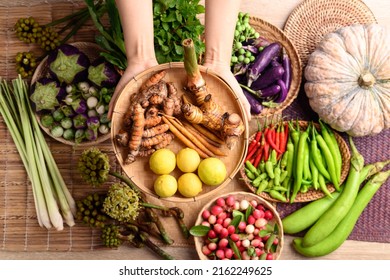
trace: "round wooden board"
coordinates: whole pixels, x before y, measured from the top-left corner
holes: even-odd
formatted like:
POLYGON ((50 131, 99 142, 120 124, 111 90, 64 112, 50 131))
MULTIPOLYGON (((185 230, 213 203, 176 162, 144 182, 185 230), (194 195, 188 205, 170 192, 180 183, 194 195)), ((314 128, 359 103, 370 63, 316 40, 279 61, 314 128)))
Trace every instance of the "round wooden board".
MULTIPOLYGON (((55 140, 68 145, 80 147, 87 147, 96 145, 110 139, 110 133, 104 134, 99 134, 95 141, 83 141, 77 145, 74 141, 67 140, 61 137, 53 137, 50 132, 50 130, 42 125, 40 121, 40 113, 37 112, 35 115, 42 130, 48 135, 55 140)), ((97 44, 88 42, 73 42, 68 44, 76 47, 81 51, 87 55, 91 62, 97 58, 102 50, 97 44)), ((30 85, 33 86, 40 78, 49 77, 49 73, 48 70, 49 66, 47 62, 48 57, 46 56, 37 67, 32 77, 30 85)))
POLYGON ((280 113, 290 105, 297 97, 299 92, 302 79, 301 62, 299 55, 293 44, 287 36, 282 30, 275 26, 259 18, 251 17, 250 20, 250 24, 261 36, 265 38, 271 42, 279 42, 286 51, 290 59, 291 64, 292 78, 290 87, 287 98, 277 107, 273 108, 269 108, 265 107, 259 115, 256 115, 256 117, 263 118, 271 116, 280 113))
MULTIPOLYGON (((157 72, 164 70, 167 71, 163 81, 169 82, 173 82, 180 96, 185 93, 183 88, 186 82, 186 74, 183 63, 179 62, 157 65, 141 73, 132 79, 124 88, 117 99, 112 117, 111 136, 114 151, 123 170, 140 189, 153 197, 157 197, 154 191, 153 186, 154 180, 158 177, 149 168, 148 157, 136 157, 135 163, 127 164, 123 164, 127 154, 127 149, 117 144, 115 140, 115 136, 123 126, 123 116, 129 107, 131 95, 137 92, 141 85, 152 75, 157 72)), ((234 178, 242 164, 246 153, 248 142, 248 121, 243 108, 236 95, 227 84, 214 73, 202 66, 199 66, 203 77, 205 80, 209 90, 212 94, 215 101, 224 109, 228 112, 235 112, 240 115, 244 123, 246 129, 235 146, 232 150, 224 149, 227 154, 227 157, 219 157, 225 163, 227 170, 227 177, 223 183, 217 186, 210 186, 204 185, 201 193, 193 198, 187 198, 181 195, 177 192, 174 196, 167 198, 160 198, 168 201, 179 202, 192 202, 210 195, 216 194, 220 191, 234 178)), ((176 153, 185 146, 176 138, 167 147, 176 153)), ((177 178, 183 173, 177 168, 170 174, 177 178)))

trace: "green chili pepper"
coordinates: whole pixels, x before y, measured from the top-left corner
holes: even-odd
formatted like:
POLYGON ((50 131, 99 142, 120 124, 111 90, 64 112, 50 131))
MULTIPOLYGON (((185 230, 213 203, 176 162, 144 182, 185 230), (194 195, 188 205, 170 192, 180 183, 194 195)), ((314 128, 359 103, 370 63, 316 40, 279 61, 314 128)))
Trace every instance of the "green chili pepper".
POLYGON ((245 168, 245 173, 247 177, 251 180, 253 180, 257 177, 247 168, 245 168))
POLYGON ((270 157, 270 160, 274 167, 277 163, 277 151, 274 149, 272 149, 270 157))
POLYGON ((310 143, 310 150, 313 161, 315 164, 320 174, 321 173, 326 179, 330 180, 330 175, 323 163, 322 161, 322 157, 321 152, 318 147, 317 145, 316 134, 317 132, 315 127, 313 125, 312 133, 312 137, 310 143))
POLYGON ((264 160, 261 160, 260 164, 259 162, 258 171, 261 173, 267 172, 265 170, 265 164, 264 160))
POLYGON ((319 184, 318 179, 319 173, 317 168, 313 161, 313 160, 310 156, 309 163, 310 167, 312 176, 312 180, 314 189, 317 190, 319 189, 319 184))
POLYGON ((304 153, 304 161, 303 174, 303 178, 307 180, 310 180, 312 176, 310 170, 309 161, 310 157, 309 150, 309 146, 308 141, 305 142, 304 153))
POLYGON ((274 185, 276 185, 276 186, 280 185, 280 182, 281 170, 279 165, 277 165, 274 170, 274 185))
POLYGON ((322 192, 327 196, 331 198, 333 198, 332 194, 329 191, 326 184, 325 179, 323 175, 319 173, 318 178, 319 186, 322 192))
POLYGON ((293 167, 294 161, 294 145, 290 137, 289 136, 287 144, 286 152, 288 155, 286 169, 287 173, 286 177, 283 182, 283 187, 287 188, 287 186, 289 183, 290 179, 292 176, 293 167))
POLYGON ((339 191, 340 190, 339 183, 337 178, 336 171, 334 163, 334 160, 331 152, 323 137, 319 134, 316 134, 316 139, 320 148, 324 155, 325 160, 329 171, 330 179, 337 191, 339 191))
POLYGON ((288 163, 288 159, 289 153, 287 149, 283 154, 283 155, 280 161, 280 167, 283 171, 285 169, 288 163))
POLYGON ((329 147, 333 157, 338 181, 340 181, 341 172, 342 164, 342 158, 339 146, 336 138, 331 128, 327 125, 326 125, 320 118, 319 123, 321 127, 321 133, 325 141, 329 147))
POLYGON ((283 183, 287 177, 288 170, 287 172, 287 170, 283 170, 281 171, 280 180, 280 184, 284 184, 283 183))
POLYGON ((304 159, 304 155, 306 142, 308 138, 309 133, 308 135, 309 126, 305 131, 301 133, 298 144, 297 155, 295 168, 296 170, 296 176, 294 181, 293 192, 291 198, 291 202, 293 202, 301 186, 303 177, 304 159))
POLYGON ((268 177, 267 173, 263 173, 261 174, 255 178, 252 182, 252 185, 256 187, 257 188, 262 180, 266 179, 268 177))
POLYGON ((286 197, 277 191, 272 189, 272 190, 269 191, 269 195, 273 198, 279 200, 283 202, 286 202, 287 201, 286 197))
POLYGON ((265 190, 268 185, 268 181, 265 179, 261 181, 259 186, 256 192, 256 194, 260 194, 261 193, 265 190))
POLYGON ((267 160, 265 164, 265 169, 269 177, 272 179, 275 177, 274 173, 273 164, 271 160, 267 160))
POLYGON ((257 171, 256 167, 254 167, 252 163, 248 160, 245 163, 246 167, 256 176, 259 176, 259 172, 257 171))

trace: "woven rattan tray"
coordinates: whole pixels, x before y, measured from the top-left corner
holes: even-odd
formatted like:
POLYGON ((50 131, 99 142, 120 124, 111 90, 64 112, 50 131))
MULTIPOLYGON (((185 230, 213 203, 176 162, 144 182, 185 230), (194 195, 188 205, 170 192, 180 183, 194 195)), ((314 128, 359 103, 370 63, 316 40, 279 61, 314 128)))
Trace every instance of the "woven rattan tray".
MULTIPOLYGON (((342 158, 342 167, 340 177, 340 184, 346 179, 350 168, 350 153, 349 148, 345 140, 336 132, 334 132, 337 142, 339 146, 342 158)), ((299 203, 313 201, 321 198, 326 195, 320 190, 315 190, 314 188, 310 188, 306 193, 298 192, 298 193, 293 203, 299 203)), ((245 166, 244 164, 240 169, 240 175, 248 189, 256 194, 257 189, 252 185, 249 179, 246 175, 244 170, 245 166)), ((277 202, 282 203, 282 202, 273 198, 266 192, 260 192, 259 196, 271 202, 277 202)), ((305 130, 308 125, 308 121, 299 121, 299 126, 301 130, 305 130)), ((328 182, 327 187, 330 193, 334 192, 335 190, 334 186, 328 182)), ((319 124, 313 123, 316 126, 317 130, 321 130, 319 124)), ((249 139, 249 143, 254 139, 255 135, 252 135, 249 139)), ((288 199, 285 203, 291 203, 288 199)))
POLYGON ((302 65, 304 68, 309 56, 326 33, 333 32, 342 27, 357 23, 361 24, 377 22, 376 18, 372 12, 363 1, 357 0, 305 0, 295 8, 288 18, 284 27, 284 31, 296 48, 301 59, 302 65))
POLYGON ((301 61, 297 51, 294 46, 294 45, 282 30, 271 24, 259 18, 253 17, 250 20, 250 24, 260 35, 264 37, 271 42, 279 42, 283 47, 286 51, 290 59, 291 63, 292 79, 288 95, 285 101, 278 106, 274 108, 264 108, 259 116, 257 117, 264 118, 280 113, 288 107, 296 98, 300 89, 301 79, 302 81, 301 61))

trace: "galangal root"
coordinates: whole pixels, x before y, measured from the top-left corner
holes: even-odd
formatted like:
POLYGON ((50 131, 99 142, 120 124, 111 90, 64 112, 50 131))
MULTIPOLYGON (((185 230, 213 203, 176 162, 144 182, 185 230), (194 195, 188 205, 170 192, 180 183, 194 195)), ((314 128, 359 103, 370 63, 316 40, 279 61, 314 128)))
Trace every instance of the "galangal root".
POLYGON ((213 131, 218 131, 229 149, 233 148, 242 134, 245 130, 244 124, 240 116, 236 113, 230 113, 225 111, 213 100, 212 95, 208 90, 206 83, 201 74, 199 68, 196 54, 193 42, 190 38, 183 41, 184 53, 184 64, 187 75, 187 82, 186 89, 192 94, 196 101, 194 105, 183 94, 183 104, 181 109, 185 118, 190 122, 196 124, 200 124, 213 131))
POLYGON ((174 136, 169 130, 169 125, 163 122, 161 115, 162 113, 166 115, 173 116, 181 113, 181 100, 177 93, 177 91, 173 84, 163 81, 166 71, 160 71, 149 78, 141 87, 139 91, 131 96, 130 105, 123 117, 123 126, 115 137, 117 143, 129 149, 124 163, 129 164, 135 161, 137 156, 147 156, 152 154, 155 150, 163 148, 170 144, 174 136))

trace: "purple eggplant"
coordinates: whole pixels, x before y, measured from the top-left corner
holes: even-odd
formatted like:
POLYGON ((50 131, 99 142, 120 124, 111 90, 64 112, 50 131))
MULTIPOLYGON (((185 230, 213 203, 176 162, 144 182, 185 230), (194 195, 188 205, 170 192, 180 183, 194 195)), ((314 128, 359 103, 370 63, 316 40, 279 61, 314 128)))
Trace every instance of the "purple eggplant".
POLYGON ((48 78, 42 78, 33 84, 32 89, 32 93, 30 98, 37 111, 44 110, 53 110, 57 106, 58 106, 66 94, 65 88, 60 86, 60 84, 58 81, 48 78))
POLYGON ((266 38, 261 36, 257 38, 252 42, 252 45, 259 49, 260 48, 264 48, 270 45, 271 44, 269 40, 266 38))
POLYGON ((280 85, 276 84, 274 84, 268 87, 261 90, 254 90, 242 84, 240 84, 240 86, 255 97, 259 99, 263 99, 271 97, 273 97, 279 93, 281 89, 280 85))
POLYGON ((81 51, 77 47, 67 44, 63 44, 54 50, 48 55, 47 62, 49 66, 48 70, 52 78, 57 80, 61 83, 71 84, 86 80, 88 73, 88 68, 90 64, 90 61, 87 55, 81 51))
POLYGON ((85 132, 85 138, 90 141, 95 141, 97 139, 98 135, 97 130, 96 131, 92 129, 87 129, 85 132))
POLYGON ((291 84, 292 77, 291 74, 292 69, 291 68, 291 62, 289 57, 285 49, 286 48, 283 48, 282 63, 282 65, 285 70, 284 75, 283 73, 282 79, 286 87, 287 91, 289 91, 291 84))
POLYGON ((83 99, 78 99, 74 101, 73 101, 71 105, 74 111, 78 114, 82 114, 86 112, 87 110, 87 104, 85 100, 83 99))
POLYGON ((267 46, 261 51, 259 55, 257 55, 248 72, 248 86, 251 87, 252 82, 253 82, 258 79, 261 74, 262 76, 262 72, 264 71, 274 58, 278 56, 281 49, 281 45, 279 43, 275 42, 267 46))
POLYGON ((88 69, 88 80, 92 82, 95 85, 99 87, 107 87, 111 88, 116 86, 119 81, 121 76, 120 75, 112 64, 105 60, 105 58, 101 56, 94 60, 91 64, 88 69))
POLYGON ((282 79, 278 79, 280 80, 277 80, 277 84, 280 86, 281 90, 279 95, 277 99, 274 100, 275 103, 282 103, 286 98, 288 94, 288 91, 284 82, 282 79))
POLYGON ((248 91, 244 88, 242 90, 250 105, 251 111, 251 113, 256 115, 261 113, 263 107, 258 99, 257 99, 248 91))
POLYGON ((275 67, 271 67, 265 71, 264 72, 261 76, 252 83, 251 88, 254 90, 260 90, 265 88, 273 84, 274 83, 279 79, 281 79, 285 71, 283 67, 281 66, 273 66, 275 67))

